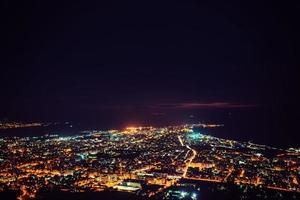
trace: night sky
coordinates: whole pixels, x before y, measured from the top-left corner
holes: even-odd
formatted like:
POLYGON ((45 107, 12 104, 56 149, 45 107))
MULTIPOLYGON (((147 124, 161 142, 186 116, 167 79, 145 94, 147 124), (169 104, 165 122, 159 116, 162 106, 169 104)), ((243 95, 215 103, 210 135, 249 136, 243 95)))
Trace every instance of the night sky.
POLYGON ((299 64, 299 4, 294 1, 276 3, 275 1, 238 1, 234 2, 222 1, 114 1, 110 3, 103 1, 5 1, 1 2, 1 29, 0 118, 28 121, 47 121, 64 120, 121 123, 151 123, 151 120, 169 123, 182 123, 191 118, 207 121, 211 120, 226 121, 225 117, 235 117, 247 116, 242 124, 257 124, 265 133, 255 132, 253 139, 262 135, 280 138, 284 137, 294 145, 299 108, 297 94, 299 92, 296 68, 299 64))

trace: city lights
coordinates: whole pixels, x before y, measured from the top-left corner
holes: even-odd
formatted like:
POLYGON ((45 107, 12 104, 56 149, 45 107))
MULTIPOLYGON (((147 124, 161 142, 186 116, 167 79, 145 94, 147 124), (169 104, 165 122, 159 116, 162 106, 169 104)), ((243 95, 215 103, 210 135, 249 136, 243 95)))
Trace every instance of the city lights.
POLYGON ((114 190, 140 194, 150 197, 163 193, 165 189, 171 188, 165 192, 164 196, 168 198, 173 196, 180 199, 190 198, 195 199, 199 198, 196 188, 188 188, 179 183, 184 180, 213 183, 232 184, 239 186, 248 186, 285 192, 293 192, 300 193, 299 178, 300 153, 298 148, 283 150, 272 147, 246 142, 241 142, 219 138, 203 134, 193 130, 200 124, 188 124, 184 125, 157 128, 151 127, 131 127, 124 130, 96 131, 85 131, 78 135, 70 136, 47 135, 38 137, 5 137, 0 140, 1 151, 0 158, 0 190, 8 189, 20 191, 19 199, 34 198, 41 189, 46 190, 54 189, 71 192, 114 190), (267 157, 271 152, 275 157, 267 157))

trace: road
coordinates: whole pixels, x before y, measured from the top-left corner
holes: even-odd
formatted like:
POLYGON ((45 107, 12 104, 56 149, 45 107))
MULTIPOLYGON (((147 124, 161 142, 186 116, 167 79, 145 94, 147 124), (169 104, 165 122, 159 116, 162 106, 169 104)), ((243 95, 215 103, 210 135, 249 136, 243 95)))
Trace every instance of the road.
POLYGON ((191 157, 187 159, 187 164, 184 168, 183 170, 183 174, 182 177, 185 178, 189 167, 190 165, 193 161, 197 155, 197 151, 193 149, 188 145, 187 144, 185 145, 181 137, 179 135, 178 137, 179 141, 182 146, 186 146, 186 148, 188 148, 191 152, 192 150, 192 155, 191 157))

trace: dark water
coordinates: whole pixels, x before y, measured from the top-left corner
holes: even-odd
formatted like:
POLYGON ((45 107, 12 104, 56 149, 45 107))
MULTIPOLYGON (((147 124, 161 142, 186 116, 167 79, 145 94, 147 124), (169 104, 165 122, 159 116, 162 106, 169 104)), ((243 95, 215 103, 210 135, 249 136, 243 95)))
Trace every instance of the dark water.
POLYGON ((66 125, 54 125, 56 126, 40 127, 26 128, 12 129, 0 130, 0 136, 5 137, 11 137, 15 136, 19 137, 36 136, 42 136, 48 134, 55 134, 63 136, 78 134, 83 130, 85 130, 84 128, 78 125, 76 127, 75 125, 71 127, 66 125))
POLYGON ((96 129, 100 130, 117 129, 123 128, 127 126, 142 125, 162 126, 201 122, 208 123, 220 123, 225 125, 222 128, 208 129, 203 130, 204 133, 218 137, 242 141, 252 141, 256 143, 270 145, 276 147, 288 148, 291 147, 300 147, 298 129, 298 119, 288 115, 285 111, 282 113, 273 108, 252 108, 250 109, 216 110, 192 111, 180 111, 172 113, 168 113, 161 115, 143 115, 143 113, 137 113, 125 115, 124 114, 114 115, 112 114, 102 115, 95 117, 88 117, 84 120, 71 122, 71 124, 66 124, 62 123, 58 125, 46 127, 34 128, 28 128, 9 130, 0 130, 0 136, 36 136, 48 134, 70 135, 75 134, 83 130, 89 130, 96 129))

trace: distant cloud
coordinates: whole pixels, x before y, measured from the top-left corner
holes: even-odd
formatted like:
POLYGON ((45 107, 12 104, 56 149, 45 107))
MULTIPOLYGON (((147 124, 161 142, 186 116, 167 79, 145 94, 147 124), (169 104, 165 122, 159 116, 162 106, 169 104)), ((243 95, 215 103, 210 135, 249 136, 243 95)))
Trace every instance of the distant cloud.
POLYGON ((191 109, 218 109, 243 108, 247 108, 256 107, 259 105, 253 104, 243 104, 239 103, 221 102, 179 102, 177 103, 166 103, 158 104, 142 105, 144 104, 136 105, 132 105, 128 104, 124 105, 117 104, 113 105, 113 104, 92 105, 88 107, 89 109, 98 110, 102 110, 131 111, 135 111, 139 110, 142 111, 148 110, 152 111, 151 114, 155 116, 163 116, 167 114, 164 110, 169 109, 173 110, 176 109, 180 110, 191 109))
POLYGON ((161 108, 165 108, 180 109, 207 109, 211 108, 213 109, 218 108, 222 109, 233 108, 243 108, 256 107, 259 105, 249 104, 243 104, 224 102, 210 102, 206 103, 200 102, 181 102, 183 103, 179 103, 161 104, 153 107, 161 108))
POLYGON ((150 114, 153 114, 151 115, 158 116, 165 116, 167 114, 163 112, 155 112, 150 114))

